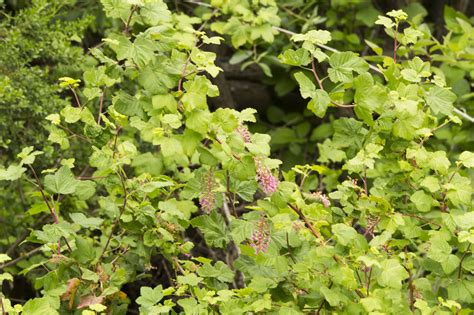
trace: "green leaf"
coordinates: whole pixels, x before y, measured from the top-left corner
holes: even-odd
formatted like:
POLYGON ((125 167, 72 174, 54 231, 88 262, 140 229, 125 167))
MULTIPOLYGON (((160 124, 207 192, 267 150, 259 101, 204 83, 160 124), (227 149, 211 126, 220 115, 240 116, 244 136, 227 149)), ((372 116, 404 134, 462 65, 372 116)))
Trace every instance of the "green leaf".
POLYGON ((108 38, 103 40, 108 43, 109 43, 110 47, 116 52, 118 60, 122 60, 127 59, 135 62, 138 66, 142 67, 149 63, 154 57, 155 46, 152 40, 149 39, 142 35, 137 36, 133 44, 128 38, 123 35, 113 34, 108 38))
POLYGON ((0 273, 0 284, 4 282, 2 281, 9 281, 13 282, 14 278, 13 277, 10 273, 0 273))
POLYGON ((339 293, 336 289, 330 289, 324 286, 322 286, 319 290, 324 297, 325 299, 331 306, 336 307, 345 299, 343 295, 339 293))
POLYGON ((121 18, 122 20, 126 20, 130 14, 131 8, 130 4, 126 1, 120 0, 100 0, 103 6, 107 16, 113 18, 121 18))
POLYGON ((198 227, 204 234, 206 242, 211 246, 222 248, 227 244, 229 240, 228 235, 223 217, 214 210, 210 215, 202 215, 195 218, 191 220, 191 224, 195 227, 198 227))
POLYGON ((4 264, 3 263, 11 260, 12 258, 10 257, 6 254, 0 253, 0 264, 4 264))
POLYGON ((22 314, 27 315, 59 315, 58 308, 59 310, 59 297, 44 297, 40 298, 35 298, 27 301, 23 307, 22 314))
POLYGON ((439 180, 436 177, 432 176, 428 176, 424 178, 420 183, 421 186, 428 189, 431 193, 433 193, 440 190, 439 180))
POLYGON ((383 49, 376 44, 368 40, 364 40, 367 45, 375 52, 377 56, 381 56, 383 53, 383 49))
POLYGON ((459 160, 465 167, 470 168, 474 168, 474 154, 473 152, 465 151, 461 153, 459 157, 459 160))
POLYGON ((300 48, 296 50, 290 49, 286 50, 284 53, 280 54, 278 58, 279 58, 282 63, 294 66, 303 66, 308 64, 311 62, 311 58, 309 52, 302 48, 300 48))
POLYGON ((311 43, 314 44, 325 44, 331 40, 331 34, 329 31, 323 30, 312 30, 304 34, 299 34, 293 35, 291 39, 296 42, 302 41, 306 41, 311 43))
MULTIPOLYGON (((154 109, 160 109, 165 108, 170 112, 175 112, 177 108, 177 102, 174 96, 170 94, 164 94, 162 95, 154 95, 152 99, 152 104, 154 109)), ((153 89, 157 88, 153 85, 153 89)))
POLYGON ((328 107, 331 102, 331 100, 327 92, 323 90, 319 89, 318 89, 314 92, 313 97, 308 104, 308 109, 309 109, 317 116, 321 118, 325 116, 328 107))
POLYGON ((63 238, 67 238, 75 233, 76 231, 72 224, 66 221, 60 221, 59 223, 53 224, 47 224, 43 226, 42 230, 36 230, 32 233, 34 233, 38 239, 46 243, 54 243, 63 238))
POLYGON ((82 279, 96 283, 99 281, 99 276, 97 273, 90 270, 89 269, 81 268, 81 277, 82 279))
POLYGON ((437 237, 431 237, 431 245, 427 255, 429 258, 440 263, 445 273, 449 274, 458 268, 459 264, 459 258, 456 256, 451 254, 452 249, 448 242, 444 240, 437 237))
POLYGON ((406 80, 410 82, 414 82, 417 83, 421 81, 421 79, 416 71, 412 69, 403 69, 401 72, 402 77, 406 80))
POLYGON ((191 273, 190 274, 183 276, 178 276, 177 279, 178 283, 181 284, 186 284, 192 287, 195 287, 204 279, 195 275, 197 274, 191 273))
POLYGON ((374 80, 371 74, 367 73, 363 73, 357 77, 354 81, 354 85, 356 92, 354 98, 355 103, 357 107, 361 107, 367 109, 371 113, 374 111, 382 112, 381 111, 388 98, 387 92, 380 86, 374 83, 374 80))
POLYGON ((338 53, 335 53, 330 57, 329 62, 331 68, 328 69, 328 72, 330 80, 336 83, 339 82, 348 82, 352 81, 353 77, 353 71, 361 74, 368 71, 369 67, 366 61, 359 57, 353 52, 342 52, 338 53))
POLYGON ((104 220, 100 218, 90 217, 86 217, 84 214, 80 213, 71 213, 69 215, 71 219, 74 223, 78 224, 82 227, 88 229, 100 229, 100 227, 104 220))
POLYGON ((126 93, 120 90, 113 98, 114 109, 121 114, 128 116, 141 116, 142 112, 142 109, 140 105, 138 100, 133 96, 126 93))
POLYGON ((219 261, 213 266, 210 264, 205 264, 200 268, 199 268, 197 272, 198 272, 199 276, 206 278, 215 278, 220 281, 224 282, 229 283, 233 282, 234 277, 234 273, 232 271, 226 264, 221 261, 219 261))
POLYGON ((0 169, 0 180, 14 181, 15 180, 19 179, 26 170, 26 168, 24 168, 18 165, 14 165, 12 164, 6 169, 0 169))
POLYGON ((69 106, 67 106, 61 110, 61 115, 66 119, 64 120, 68 123, 73 123, 78 122, 81 117, 81 108, 69 106))
POLYGON ((34 163, 36 156, 43 154, 43 152, 41 151, 32 151, 34 150, 33 146, 28 146, 30 147, 23 148, 22 150, 17 156, 22 159, 20 163, 20 166, 25 165, 30 165, 34 163))
POLYGON ((249 287, 259 293, 264 293, 268 291, 269 289, 274 288, 278 285, 278 283, 275 279, 264 277, 258 275, 254 277, 253 278, 251 282, 250 281, 249 287))
POLYGON ((247 50, 237 50, 232 56, 229 61, 230 64, 233 65, 238 64, 246 60, 252 56, 252 52, 247 50))
POLYGON ((150 25, 160 25, 171 20, 172 16, 170 11, 168 9, 167 5, 161 0, 155 0, 153 1, 145 2, 145 5, 140 8, 140 14, 144 19, 145 22, 150 25))
POLYGON ((218 96, 213 94, 213 90, 215 86, 212 85, 208 79, 203 76, 197 76, 191 81, 187 81, 183 84, 186 91, 181 100, 184 106, 186 112, 190 112, 196 108, 204 110, 208 110, 207 103, 207 95, 211 96, 218 96))
POLYGON ((432 111, 436 114, 440 113, 446 115, 452 114, 454 108, 453 104, 456 100, 456 95, 448 89, 439 87, 435 85, 431 87, 429 91, 425 97, 426 102, 430 107, 432 111))
POLYGON ((96 183, 90 180, 80 180, 77 184, 75 192, 75 195, 81 200, 87 200, 94 196, 94 195, 96 191, 96 183))
POLYGON ((70 169, 63 165, 54 175, 47 175, 45 178, 45 187, 48 191, 59 194, 71 194, 75 192, 78 185, 79 181, 75 179, 73 174, 70 169))
POLYGON ((229 108, 219 108, 213 113, 212 114, 211 123, 221 128, 226 132, 232 132, 236 130, 238 126, 239 123, 237 118, 234 112, 236 112, 235 111, 229 108))
POLYGON ((164 298, 162 285, 158 285, 157 287, 153 288, 145 286, 141 287, 140 290, 140 297, 137 298, 136 302, 140 305, 145 307, 149 307, 154 305, 161 301, 162 298, 164 298))
POLYGON ((448 189, 446 196, 455 206, 466 205, 470 205, 472 201, 471 197, 473 190, 471 180, 456 173, 452 178, 451 182, 445 185, 445 188, 448 189))
POLYGON ((312 81, 313 80, 309 79, 307 75, 302 72, 298 72, 294 74, 294 76, 298 83, 300 88, 300 92, 303 98, 313 98, 315 95, 316 91, 316 87, 312 81))
POLYGON ((403 267, 398 261, 397 259, 388 259, 381 262, 381 272, 377 279, 379 284, 385 287, 390 287, 396 289, 401 289, 402 285, 402 281, 408 278, 409 276, 408 272, 403 267))
POLYGON ((231 236, 235 244, 239 244, 243 241, 247 239, 249 239, 252 234, 254 229, 254 225, 250 222, 243 220, 237 219, 233 219, 235 220, 232 220, 230 225, 231 229, 231 236))
POLYGON ((168 125, 172 128, 174 129, 178 129, 182 124, 181 120, 181 116, 177 114, 166 114, 162 116, 161 121, 163 124, 167 124, 168 125))
POLYGON ((346 153, 342 150, 337 149, 334 145, 330 139, 326 139, 323 143, 319 143, 317 144, 319 152, 318 161, 322 163, 326 163, 330 161, 336 162, 340 162, 346 159, 346 153))
POLYGON ((429 212, 431 209, 432 202, 433 200, 432 196, 428 194, 421 190, 418 191, 411 195, 410 199, 415 205, 417 209, 421 212, 429 212))
POLYGON ((195 109, 188 116, 186 120, 186 126, 190 129, 195 131, 205 136, 208 132, 210 121, 212 117, 212 115, 209 111, 205 110, 195 109))
POLYGON ((390 29, 391 28, 395 26, 395 24, 390 18, 383 16, 378 16, 378 18, 375 22, 375 24, 382 25, 386 28, 390 29))
POLYGON ((333 233, 336 238, 337 242, 344 246, 346 246, 354 241, 357 236, 357 231, 353 228, 345 224, 341 223, 333 224, 331 228, 333 233))

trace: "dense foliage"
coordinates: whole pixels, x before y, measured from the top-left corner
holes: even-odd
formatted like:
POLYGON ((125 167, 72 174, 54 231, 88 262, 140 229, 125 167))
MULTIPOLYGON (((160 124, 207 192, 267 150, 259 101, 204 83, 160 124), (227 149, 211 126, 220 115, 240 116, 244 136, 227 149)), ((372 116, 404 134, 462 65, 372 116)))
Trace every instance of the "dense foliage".
POLYGON ((177 2, 157 0, 100 0, 107 19, 94 29, 92 8, 73 18, 64 16, 64 5, 78 5, 73 1, 59 3, 37 0, 30 6, 6 14, 1 23, 0 88, 2 118, 0 182, 4 186, 0 222, 5 225, 0 244, 1 311, 7 314, 149 314, 172 313, 195 314, 393 314, 470 314, 474 309, 474 259, 470 245, 474 242, 473 182, 474 108, 471 89, 474 72, 474 31, 472 19, 448 6, 443 9, 444 30, 428 21, 428 11, 418 2, 383 13, 377 1, 326 1, 224 0, 177 2), (233 104, 221 103, 235 88, 225 73, 235 71, 235 66, 266 84, 256 94, 271 93, 275 103, 265 108, 243 103, 240 94, 233 104), (72 43, 92 34, 106 34, 86 52, 72 43))

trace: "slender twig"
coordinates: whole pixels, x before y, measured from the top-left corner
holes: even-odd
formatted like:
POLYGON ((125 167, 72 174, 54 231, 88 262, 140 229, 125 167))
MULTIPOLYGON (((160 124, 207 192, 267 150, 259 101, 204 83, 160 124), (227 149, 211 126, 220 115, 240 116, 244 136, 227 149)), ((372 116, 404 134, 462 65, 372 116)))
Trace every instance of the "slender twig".
POLYGON ((289 239, 288 232, 286 232, 286 240, 288 252, 290 257, 294 264, 295 262, 296 264, 296 261, 291 250, 290 244, 289 243, 289 239))
MULTIPOLYGON (((185 74, 186 74, 187 67, 188 67, 191 60, 191 55, 190 53, 184 64, 182 69, 180 78, 178 82, 178 91, 180 92, 182 91, 182 87, 183 81, 186 76, 185 74)), ((210 20, 206 20, 205 22, 201 24, 201 26, 196 30, 196 34, 197 33, 201 32, 209 21, 210 20)), ((211 17, 215 15, 215 12, 216 14, 218 10, 216 9, 215 8, 211 14, 211 17)), ((197 45, 199 41, 199 38, 197 38, 195 42, 194 46, 198 46, 197 45)))
POLYGON ((396 65, 397 61, 397 53, 398 43, 397 39, 398 31, 398 22, 395 27, 394 37, 394 41, 393 56, 394 62, 396 65))
POLYGON ((38 247, 22 255, 21 255, 15 259, 12 260, 0 265, 0 270, 14 265, 20 261, 22 260, 30 257, 41 251, 42 247, 38 247))
POLYGON ((99 106, 99 112, 97 120, 97 124, 100 125, 101 121, 101 116, 103 108, 104 99, 105 97, 106 87, 104 87, 102 93, 100 97, 99 106))
MULTIPOLYGON (((30 235, 30 231, 28 230, 26 230, 16 239, 14 243, 10 245, 10 246, 5 253, 8 255, 11 255, 20 244, 30 235)), ((45 215, 44 215, 38 220, 37 220, 33 226, 33 228, 34 228, 44 223, 44 221, 50 216, 47 214, 45 215)))
POLYGON ((119 214, 116 218, 113 224, 110 232, 105 245, 100 256, 99 257, 98 261, 100 262, 105 254, 110 243, 115 230, 118 225, 119 225, 121 217, 126 209, 128 197, 128 193, 126 187, 125 179, 123 174, 122 173, 118 173, 122 187, 123 191, 123 202, 119 214))
POLYGON ((318 308, 316 312, 316 315, 319 315, 321 311, 323 306, 325 305, 323 304, 327 301, 324 299, 324 296, 323 299, 318 308))
POLYGON ((69 85, 67 86, 69 87, 73 94, 78 107, 81 109, 83 108, 81 107, 83 107, 77 94, 73 86, 69 85))
MULTIPOLYGON (((326 301, 326 300, 323 296, 323 300, 319 306, 316 312, 316 315, 319 315, 326 301)), ((328 288, 330 289, 332 287, 333 283, 331 282, 328 288)))
POLYGON ((171 285, 171 286, 175 288, 176 286, 174 282, 174 279, 171 274, 167 265, 167 261, 165 260, 162 264, 164 270, 169 280, 169 282, 171 285))
POLYGON ((355 272, 360 284, 362 285, 362 280, 359 273, 357 269, 355 269, 355 272))
POLYGON ((366 277, 366 287, 367 295, 368 297, 370 293, 369 292, 370 288, 371 276, 373 268, 371 267, 369 267, 369 274, 367 279, 366 277))
POLYGON ((322 242, 323 240, 323 239, 320 233, 315 229, 311 223, 306 217, 300 209, 293 205, 288 203, 288 205, 291 209, 295 211, 301 220, 303 220, 306 226, 317 239, 322 242))
MULTIPOLYGON (((230 259, 226 259, 228 267, 232 270, 236 269, 235 270, 235 279, 234 284, 235 288, 241 288, 245 287, 245 282, 243 279, 243 273, 233 267, 233 261, 240 256, 241 252, 240 249, 234 241, 233 240, 229 243, 235 253, 236 257, 227 257, 230 259)), ((226 194, 222 192, 223 196, 223 210, 225 222, 227 227, 230 231, 230 225, 232 218, 229 207, 226 200, 226 194)))
POLYGON ((430 130, 430 135, 427 136, 423 138, 420 142, 419 146, 422 147, 425 141, 427 141, 430 137, 432 135, 438 130, 447 125, 451 120, 448 119, 443 122, 443 123, 436 127, 430 130))
POLYGON ((87 138, 81 135, 75 133, 67 127, 60 124, 58 126, 63 129, 69 132, 70 134, 71 132, 71 136, 68 137, 76 137, 85 141, 89 143, 91 143, 91 141, 87 138))
POLYGON ((125 24, 123 32, 128 36, 130 35, 129 28, 130 26, 131 20, 134 14, 138 9, 138 5, 133 5, 131 8, 131 10, 127 20, 125 24))
POLYGON ((116 265, 115 265, 118 260, 119 259, 129 251, 130 247, 127 247, 113 259, 110 264, 113 266, 112 268, 114 272, 116 268, 116 265))
POLYGON ((292 11, 283 5, 278 5, 278 7, 282 9, 288 13, 289 15, 293 16, 298 19, 307 23, 308 19, 292 11))
POLYGON ((38 177, 34 169, 31 165, 28 165, 33 174, 37 184, 38 189, 39 189, 43 199, 45 203, 50 211, 52 217, 56 225, 57 224, 59 223, 58 217, 55 211, 54 206, 55 205, 52 206, 50 205, 48 200, 45 194, 44 189, 39 178, 38 177))
POLYGON ((402 265, 405 270, 407 271, 409 276, 408 281, 409 295, 408 295, 410 310, 413 312, 415 309, 414 305, 415 301, 415 287, 413 284, 414 276, 409 268, 408 268, 404 265, 402 265))
POLYGON ((463 111, 457 108, 454 108, 454 112, 460 116, 464 118, 469 121, 474 123, 474 117, 473 117, 469 115, 463 111))
POLYGON ((367 181, 367 177, 366 172, 367 170, 365 166, 364 169, 364 177, 362 179, 364 187, 364 190, 367 197, 369 195, 367 181))
POLYGON ((121 131, 121 126, 118 126, 114 137, 113 152, 112 158, 115 159, 117 143, 118 136, 120 131, 121 131))
POLYGON ((191 59, 191 54, 189 54, 188 58, 186 60, 182 69, 182 70, 180 78, 178 82, 178 92, 180 92, 182 91, 182 87, 183 81, 184 80, 186 71, 191 59))
POLYGON ((461 279, 462 273, 462 266, 463 262, 467 255, 470 250, 471 244, 471 242, 467 247, 460 260, 458 274, 458 279, 461 279))
POLYGON ((226 183, 227 197, 232 206, 233 215, 236 217, 238 217, 238 216, 235 209, 235 198, 230 197, 232 196, 232 194, 230 188, 230 175, 228 169, 226 172, 226 183))
MULTIPOLYGON (((322 82, 317 73, 315 65, 315 61, 313 57, 311 62, 312 66, 311 71, 321 90, 325 90, 324 89, 322 82)), ((347 108, 351 108, 355 107, 355 104, 342 104, 332 100, 330 102, 336 106, 338 107, 347 108)))
POLYGON ((77 176, 76 179, 79 180, 89 180, 100 179, 107 178, 107 176, 77 176))
POLYGON ((197 5, 211 8, 213 6, 210 4, 198 1, 192 0, 184 0, 184 2, 197 5))
POLYGON ((322 82, 319 77, 316 71, 315 60, 316 59, 312 58, 311 63, 312 67, 311 69, 314 76, 321 90, 325 90, 324 89, 322 82))
POLYGON ((437 223, 424 218, 418 215, 412 214, 401 213, 402 216, 405 216, 415 218, 429 224, 435 225, 441 228, 442 226, 442 225, 437 223))

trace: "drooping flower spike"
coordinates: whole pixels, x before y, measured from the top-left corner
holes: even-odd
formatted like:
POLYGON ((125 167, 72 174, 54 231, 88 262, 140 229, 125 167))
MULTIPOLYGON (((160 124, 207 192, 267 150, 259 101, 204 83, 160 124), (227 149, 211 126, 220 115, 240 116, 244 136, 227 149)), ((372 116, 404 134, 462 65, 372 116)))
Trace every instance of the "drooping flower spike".
POLYGON ((256 256, 261 252, 266 253, 268 249, 270 242, 270 229, 269 224, 265 216, 262 215, 251 237, 250 245, 255 251, 256 256))
POLYGON ((257 180, 259 183, 261 187, 266 194, 271 194, 273 193, 277 190, 278 186, 278 180, 271 172, 268 168, 263 165, 261 161, 258 158, 254 158, 256 169, 256 174, 257 180))
POLYGON ((199 201, 202 209, 208 214, 211 212, 214 207, 216 203, 216 199, 215 194, 213 190, 215 186, 214 175, 212 169, 211 169, 204 175, 203 180, 201 186, 201 192, 199 201))
POLYGON ((251 143, 251 137, 250 133, 248 129, 245 125, 241 124, 240 123, 236 130, 240 135, 246 144, 247 143, 251 143))

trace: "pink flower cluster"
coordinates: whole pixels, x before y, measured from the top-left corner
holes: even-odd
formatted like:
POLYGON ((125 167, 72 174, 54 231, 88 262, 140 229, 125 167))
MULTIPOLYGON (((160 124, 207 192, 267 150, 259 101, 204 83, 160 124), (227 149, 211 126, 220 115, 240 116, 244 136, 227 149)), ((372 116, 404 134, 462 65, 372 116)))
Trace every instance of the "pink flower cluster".
POLYGON ((253 160, 255 161, 256 171, 257 180, 260 184, 263 190, 266 194, 270 194, 275 192, 277 190, 278 186, 278 180, 271 172, 267 167, 263 166, 261 161, 256 158, 253 160))
POLYGON ((216 198, 214 193, 213 190, 215 186, 215 184, 212 170, 211 170, 203 177, 202 188, 200 198, 199 203, 200 201, 201 208, 208 214, 211 212, 214 207, 216 202, 216 198))
POLYGON ((261 252, 265 253, 267 252, 270 241, 270 230, 269 225, 265 217, 263 215, 258 222, 257 226, 252 235, 251 238, 250 246, 255 250, 255 254, 257 255, 261 252))
POLYGON ((240 135, 246 144, 247 143, 251 143, 251 137, 250 133, 248 129, 245 125, 241 124, 240 123, 236 130, 240 135))
POLYGON ((322 193, 318 191, 319 192, 314 192, 313 195, 318 199, 319 199, 324 206, 326 208, 330 207, 331 203, 328 196, 327 195, 322 193))

